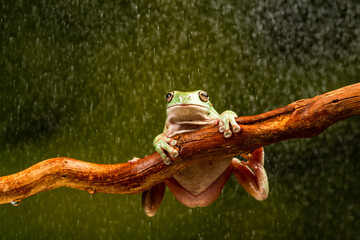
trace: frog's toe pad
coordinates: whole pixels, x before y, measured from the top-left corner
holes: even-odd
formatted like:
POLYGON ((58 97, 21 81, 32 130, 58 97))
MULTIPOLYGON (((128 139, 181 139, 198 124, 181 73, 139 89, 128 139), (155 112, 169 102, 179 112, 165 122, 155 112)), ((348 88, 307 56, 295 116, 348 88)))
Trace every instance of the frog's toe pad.
POLYGON ((230 131, 225 131, 224 134, 225 139, 226 138, 230 138, 232 136, 232 132, 230 131))
POLYGON ((178 157, 179 155, 179 154, 178 150, 173 150, 172 154, 171 152, 171 157, 174 158, 178 157))
POLYGON ((170 165, 171 163, 171 159, 167 157, 164 159, 164 163, 167 165, 170 165))
POLYGON ((239 125, 235 125, 234 127, 233 125, 233 132, 235 133, 239 133, 241 131, 241 127, 239 125))
POLYGON ((225 127, 223 125, 219 127, 219 132, 224 132, 225 131, 225 127))

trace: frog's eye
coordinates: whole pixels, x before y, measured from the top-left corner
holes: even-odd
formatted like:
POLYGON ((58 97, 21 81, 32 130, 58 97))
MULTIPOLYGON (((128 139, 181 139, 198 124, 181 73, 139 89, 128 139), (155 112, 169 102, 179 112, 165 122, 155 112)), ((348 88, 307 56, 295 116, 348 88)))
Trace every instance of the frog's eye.
POLYGON ((170 92, 166 95, 166 99, 167 103, 170 103, 174 95, 174 92, 170 92))
POLYGON ((206 102, 210 99, 209 98, 208 94, 204 91, 199 91, 199 98, 204 102, 206 102))

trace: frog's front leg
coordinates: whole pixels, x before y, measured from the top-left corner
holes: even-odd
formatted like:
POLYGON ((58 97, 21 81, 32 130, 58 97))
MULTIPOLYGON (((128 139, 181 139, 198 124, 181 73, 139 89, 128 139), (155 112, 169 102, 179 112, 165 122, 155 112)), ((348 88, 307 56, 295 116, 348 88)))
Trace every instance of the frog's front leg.
POLYGON ((241 128, 240 127, 236 122, 235 117, 236 119, 237 115, 235 112, 228 110, 222 113, 219 118, 219 132, 223 132, 224 133, 224 137, 227 138, 231 137, 232 133, 230 129, 230 126, 232 126, 233 132, 236 133, 240 132, 241 128))
POLYGON ((172 158, 176 158, 179 155, 178 150, 174 149, 173 146, 177 145, 177 141, 167 137, 164 133, 161 133, 154 139, 153 144, 157 152, 160 154, 166 165, 170 165, 171 161, 169 157, 166 155, 165 151, 169 153, 169 154, 172 158))
POLYGON ((234 167, 233 173, 238 181, 244 188, 249 194, 258 200, 265 200, 268 196, 269 189, 268 185, 268 181, 265 169, 264 168, 264 151, 262 146, 261 148, 257 149, 253 152, 249 154, 242 154, 243 157, 248 160, 247 162, 241 161, 237 158, 233 158, 232 163, 234 167))

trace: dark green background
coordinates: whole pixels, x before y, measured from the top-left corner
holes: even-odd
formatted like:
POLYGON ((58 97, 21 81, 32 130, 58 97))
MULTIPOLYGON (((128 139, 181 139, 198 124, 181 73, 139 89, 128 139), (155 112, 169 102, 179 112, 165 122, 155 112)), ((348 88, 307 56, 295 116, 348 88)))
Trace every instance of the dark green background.
MULTIPOLYGON (((348 85, 359 82, 360 70, 360 4, 355 1, 175 1, 1 1, 0 8, 0 175, 12 174, 45 159, 60 156, 65 156, 97 163, 119 163, 154 152, 152 139, 162 131, 165 119, 165 94, 170 90, 192 91, 198 89, 206 90, 219 113, 230 108, 240 115, 252 115, 268 111, 302 98, 307 98, 348 85)), ((269 198, 263 202, 258 202, 247 194, 232 176, 218 200, 208 207, 191 209, 181 206, 168 190, 156 217, 148 219, 141 210, 140 195, 87 194, 78 190, 63 188, 41 193, 26 199, 17 208, 8 204, 0 206, 0 239, 360 239, 360 211, 360 117, 353 117, 332 126, 318 137, 284 142, 265 147, 267 169, 270 186, 269 198)))

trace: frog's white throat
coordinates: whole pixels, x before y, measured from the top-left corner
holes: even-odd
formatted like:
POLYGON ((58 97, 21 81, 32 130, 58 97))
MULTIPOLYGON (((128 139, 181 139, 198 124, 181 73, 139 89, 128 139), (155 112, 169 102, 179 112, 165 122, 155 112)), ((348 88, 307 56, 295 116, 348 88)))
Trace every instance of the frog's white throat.
POLYGON ((167 108, 167 120, 166 124, 168 128, 165 134, 169 137, 182 133, 195 131, 208 126, 217 124, 218 119, 210 116, 210 110, 204 106, 197 105, 193 104, 181 104, 177 105, 174 105, 167 108))

